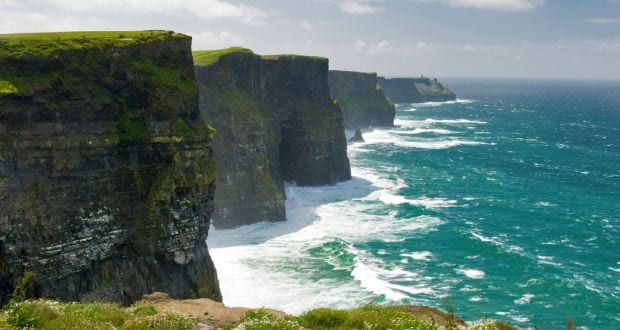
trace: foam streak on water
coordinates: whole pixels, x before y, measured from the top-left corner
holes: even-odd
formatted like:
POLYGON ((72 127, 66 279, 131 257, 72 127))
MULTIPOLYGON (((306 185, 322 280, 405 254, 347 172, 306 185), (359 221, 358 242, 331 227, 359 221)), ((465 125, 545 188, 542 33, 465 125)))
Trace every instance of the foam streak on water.
POLYGON ((468 320, 477 320, 482 313, 522 326, 563 327, 565 317, 571 317, 576 324, 593 329, 620 329, 620 202, 620 145, 613 141, 620 141, 620 84, 479 81, 455 84, 456 92, 469 98, 452 102, 398 105, 395 127, 364 132, 366 142, 348 145, 354 179, 331 187, 299 187, 287 185, 287 222, 262 223, 231 230, 211 230, 208 243, 219 274, 225 304, 247 306, 268 306, 297 314, 315 306, 349 307, 371 302, 381 304, 422 304, 441 307, 442 297, 448 297, 457 314, 468 320))

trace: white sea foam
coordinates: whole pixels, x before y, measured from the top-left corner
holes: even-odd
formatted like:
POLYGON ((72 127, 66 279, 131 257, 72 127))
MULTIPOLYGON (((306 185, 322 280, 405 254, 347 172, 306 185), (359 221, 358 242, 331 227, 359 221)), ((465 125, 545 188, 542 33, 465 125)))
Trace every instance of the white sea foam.
POLYGON ((406 295, 395 290, 390 283, 379 278, 374 270, 360 261, 357 256, 355 262, 355 267, 351 273, 354 279, 360 282, 361 287, 378 295, 384 295, 386 299, 398 301, 407 297, 406 295))
MULTIPOLYGON (((397 218, 391 214, 375 214, 369 211, 377 205, 359 202, 378 192, 385 192, 398 198, 397 191, 407 186, 403 180, 392 175, 387 178, 371 170, 353 167, 353 180, 332 186, 316 187, 299 187, 286 185, 287 198, 286 203, 288 221, 277 223, 261 223, 230 230, 211 230, 208 241, 211 255, 218 269, 222 293, 227 304, 253 307, 266 306, 283 310, 290 313, 299 313, 310 308, 323 305, 337 305, 344 308, 371 301, 378 294, 385 295, 386 299, 397 300, 416 295, 435 295, 434 290, 425 283, 430 280, 398 268, 383 269, 383 265, 369 258, 367 252, 354 249, 352 245, 367 241, 368 237, 388 242, 403 240, 414 232, 424 232, 433 230, 443 223, 439 218, 425 215, 408 218, 397 218), (325 263, 337 269, 350 271, 352 278, 348 281, 326 277, 316 281, 307 275, 318 271, 317 263, 325 263), (310 250, 334 243, 341 245, 333 251, 346 250, 346 252, 324 252, 338 254, 319 258, 309 254, 310 250), (352 259, 339 257, 340 253, 347 253, 353 257, 353 264, 345 262, 352 259), (303 297, 303 303, 291 297, 303 297), (254 293, 248 297, 247 292, 254 293)), ((446 199, 419 198, 405 201, 418 205, 440 208, 442 204, 449 205, 454 202, 446 199)), ((370 199, 380 201, 377 195, 370 199)))
POLYGON ((543 207, 553 207, 558 205, 556 204, 555 204, 548 202, 542 201, 540 201, 536 203, 536 206, 543 207))
POLYGON ((534 296, 535 295, 529 294, 524 294, 523 296, 518 299, 514 300, 514 303, 520 305, 529 304, 534 296))
POLYGON ((455 270, 455 271, 460 274, 464 275, 467 277, 474 279, 482 279, 485 277, 485 273, 483 271, 475 269, 471 269, 459 268, 455 270))
POLYGON ((522 316, 518 315, 514 315, 516 316, 511 316, 511 319, 517 322, 526 323, 524 322, 529 322, 529 318, 522 316))
POLYGON ((486 237, 479 233, 475 232, 469 233, 475 238, 483 242, 492 244, 498 247, 507 252, 515 253, 521 255, 525 255, 522 247, 515 245, 508 244, 504 242, 498 237, 486 237))
POLYGON ((405 148, 430 149, 446 149, 458 146, 469 145, 492 145, 491 143, 454 139, 423 139, 409 140, 398 134, 391 134, 390 131, 380 130, 375 130, 365 134, 364 138, 365 140, 365 144, 391 144, 405 148))
POLYGON ((450 200, 443 198, 434 198, 422 197, 414 199, 410 199, 400 195, 397 195, 387 190, 380 190, 373 192, 363 199, 370 200, 377 200, 389 205, 408 204, 415 206, 420 206, 431 209, 450 207, 454 207, 457 202, 456 200, 450 200))
POLYGON ((433 124, 461 125, 466 124, 488 124, 484 121, 464 119, 441 119, 427 118, 423 120, 399 119, 395 119, 394 124, 402 128, 406 128, 427 127, 433 124))
POLYGON ((468 104, 476 102, 474 101, 476 100, 460 99, 456 99, 458 100, 439 102, 434 102, 414 103, 414 104, 419 107, 436 107, 444 105, 455 104, 468 104))
POLYGON ((432 256, 432 253, 428 251, 419 251, 421 252, 403 253, 399 256, 408 257, 415 260, 425 261, 429 260, 432 256))
POLYGON ((554 262, 554 258, 550 256, 546 256, 541 255, 537 256, 538 261, 540 264, 553 265, 551 266, 561 267, 562 265, 562 264, 555 261, 554 262))
POLYGON ((461 140, 445 140, 443 141, 395 141, 394 144, 398 146, 407 148, 428 149, 446 149, 461 146, 489 145, 493 145, 492 144, 481 142, 461 140))
POLYGON ((475 292, 480 291, 480 289, 466 285, 466 286, 460 289, 459 290, 459 291, 466 292, 475 292))
POLYGON ((418 127, 413 130, 395 130, 391 131, 392 133, 404 135, 417 135, 427 133, 439 134, 444 135, 454 134, 458 134, 459 132, 449 130, 445 129, 434 129, 420 128, 418 127))

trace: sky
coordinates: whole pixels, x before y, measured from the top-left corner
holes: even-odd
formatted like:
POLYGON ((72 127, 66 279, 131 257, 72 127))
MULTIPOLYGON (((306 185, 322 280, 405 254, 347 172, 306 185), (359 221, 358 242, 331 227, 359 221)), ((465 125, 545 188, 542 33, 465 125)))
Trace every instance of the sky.
POLYGON ((620 79, 620 0, 100 0, 0 0, 0 33, 52 31, 163 29, 181 32, 193 36, 193 49, 217 49, 232 46, 247 47, 260 54, 291 53, 329 57, 331 69, 373 72, 388 76, 473 77, 579 79, 620 79))

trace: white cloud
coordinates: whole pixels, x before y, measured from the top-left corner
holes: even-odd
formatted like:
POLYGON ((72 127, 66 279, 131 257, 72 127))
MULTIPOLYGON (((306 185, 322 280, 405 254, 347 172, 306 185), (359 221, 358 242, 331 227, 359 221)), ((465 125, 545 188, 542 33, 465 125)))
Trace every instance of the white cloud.
POLYGON ((102 29, 101 21, 95 18, 79 18, 68 15, 45 15, 34 12, 23 12, 8 10, 0 10, 0 33, 15 33, 26 32, 49 31, 91 30, 95 30, 102 29))
POLYGON ((361 52, 366 51, 368 48, 368 44, 365 42, 361 40, 357 40, 354 44, 354 49, 355 47, 356 51, 361 52))
POLYGON ((533 9, 543 4, 545 0, 414 0, 418 2, 439 2, 447 4, 451 6, 462 7, 488 9, 507 11, 524 11, 533 9))
POLYGON ((352 14, 372 14, 380 11, 384 11, 382 7, 376 6, 371 5, 357 1, 344 1, 340 6, 342 11, 352 14))
POLYGON ((12 0, 0 0, 0 8, 5 9, 16 9, 21 7, 21 5, 18 1, 12 0))
POLYGON ((587 22, 597 24, 620 24, 620 17, 616 18, 596 18, 588 19, 587 22))
POLYGON ((358 40, 354 43, 354 47, 357 52, 378 53, 388 53, 393 52, 398 50, 392 47, 389 41, 383 40, 375 44, 369 44, 362 40, 358 40))
POLYGON ((424 42, 419 42, 416 46, 417 49, 424 50, 428 50, 429 48, 428 44, 424 42))
POLYGON ((210 31, 205 31, 201 33, 193 36, 192 43, 192 49, 218 49, 225 48, 233 46, 239 46, 243 44, 243 40, 240 36, 224 31, 217 33, 210 31))
POLYGON ((316 29, 316 27, 312 22, 305 20, 301 22, 300 22, 299 26, 301 29, 308 30, 312 30, 316 29))
MULTIPOLYGON (((20 3, 22 8, 41 11, 70 13, 93 14, 109 13, 130 16, 142 16, 146 14, 154 14, 168 16, 190 16, 204 19, 225 18, 234 18, 246 23, 260 23, 261 19, 273 15, 273 13, 255 7, 237 3, 233 3, 223 0, 186 0, 182 1, 164 0, 91 0, 87 1, 77 0, 43 0, 39 1, 29 0, 24 0, 20 3)), ((14 0, 0 0, 0 8, 7 7, 17 9, 14 0)))
POLYGON ((392 47, 388 41, 382 40, 384 41, 381 41, 375 45, 371 45, 370 49, 372 52, 379 53, 383 53, 392 52, 396 50, 396 49, 392 47))

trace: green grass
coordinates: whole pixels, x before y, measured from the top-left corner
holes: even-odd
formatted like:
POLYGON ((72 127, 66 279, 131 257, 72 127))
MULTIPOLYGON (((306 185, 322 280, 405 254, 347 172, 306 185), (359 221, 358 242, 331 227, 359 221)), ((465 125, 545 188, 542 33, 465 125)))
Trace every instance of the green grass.
POLYGON ((270 60, 291 59, 295 60, 296 59, 308 59, 325 61, 329 60, 327 58, 319 56, 300 55, 292 54, 281 54, 277 55, 265 55, 261 56, 261 58, 266 60, 270 60))
POLYGON ((411 329, 416 329, 425 330, 438 329, 438 327, 403 311, 398 310, 394 308, 371 305, 365 306, 345 311, 322 308, 309 311, 299 317, 300 324, 306 328, 315 329, 386 329, 398 330, 411 329))
POLYGON ((233 47, 224 49, 216 50, 205 50, 193 51, 192 53, 195 65, 200 66, 207 66, 212 64, 219 60, 220 57, 227 54, 236 53, 242 53, 255 54, 249 49, 238 47, 233 47))
POLYGON ((144 58, 131 62, 132 66, 140 71, 155 85, 169 87, 167 88, 175 89, 182 93, 189 96, 194 95, 198 92, 197 85, 192 79, 183 76, 179 71, 177 67, 170 65, 157 65, 148 59, 144 58))
POLYGON ((251 310, 246 314, 241 323, 236 328, 230 325, 227 329, 264 330, 295 330, 299 329, 318 330, 326 330, 330 329, 339 330, 367 329, 380 330, 424 330, 447 329, 494 330, 514 329, 507 324, 486 319, 468 326, 459 327, 455 324, 441 325, 440 322, 435 322, 422 319, 397 307, 388 307, 373 305, 368 305, 348 310, 342 310, 326 308, 319 308, 311 310, 299 316, 276 317, 264 309, 251 310))
POLYGON ((18 92, 18 90, 16 86, 12 83, 10 81, 4 80, 0 80, 0 94, 13 94, 18 92))
MULTIPOLYGON (((238 47, 233 47, 224 49, 216 50, 201 50, 192 52, 195 66, 207 66, 212 64, 218 61, 221 56, 233 53, 240 53, 255 54, 249 49, 238 47)), ((268 60, 276 60, 289 58, 290 59, 302 59, 327 60, 327 58, 316 56, 297 55, 291 54, 284 54, 280 55, 267 55, 259 56, 263 59, 268 60)))
POLYGON ((83 31, 61 32, 24 33, 12 34, 0 34, 0 40, 51 40, 60 39, 64 40, 73 39, 80 39, 84 38, 89 39, 115 39, 119 38, 134 39, 152 36, 157 36, 166 35, 169 31, 159 30, 151 30, 147 31, 83 31))
POLYGON ((63 32, 35 33, 13 34, 0 34, 0 59, 8 58, 46 57, 61 51, 70 50, 75 50, 106 47, 111 46, 121 47, 174 38, 186 38, 187 36, 170 31, 158 30, 150 30, 146 31, 85 31, 63 32))
POLYGON ((159 314, 151 304, 138 304, 130 308, 123 308, 115 304, 103 303, 63 303, 47 300, 35 300, 33 301, 14 302, 6 305, 0 312, 0 329, 21 329, 25 328, 42 329, 83 329, 88 330, 111 329, 139 330, 154 329, 190 329, 195 325, 196 321, 180 315, 172 313, 159 314))

